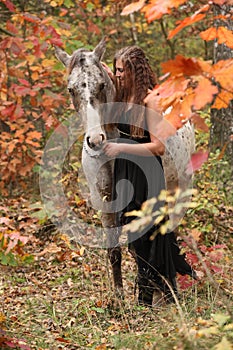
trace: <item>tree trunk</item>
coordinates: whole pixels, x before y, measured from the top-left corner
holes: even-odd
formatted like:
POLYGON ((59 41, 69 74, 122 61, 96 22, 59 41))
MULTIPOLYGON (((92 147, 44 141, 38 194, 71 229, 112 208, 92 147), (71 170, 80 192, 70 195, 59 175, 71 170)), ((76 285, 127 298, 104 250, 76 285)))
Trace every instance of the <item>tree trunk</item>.
MULTIPOLYGON (((214 109, 211 110, 211 122, 210 141, 210 145, 212 152, 218 148, 223 149, 221 148, 226 147, 225 153, 229 159, 231 164, 233 165, 233 143, 231 139, 231 135, 233 135, 233 102, 232 100, 228 107, 220 110, 214 109)), ((214 44, 214 64, 220 60, 229 59, 233 57, 233 50, 224 44, 218 44, 217 41, 214 44)), ((229 6, 223 5, 221 6, 215 5, 215 15, 224 15, 229 14, 231 10, 229 6)), ((223 26, 230 30, 233 30, 233 24, 230 19, 227 23, 219 19, 215 23, 216 27, 223 26)))

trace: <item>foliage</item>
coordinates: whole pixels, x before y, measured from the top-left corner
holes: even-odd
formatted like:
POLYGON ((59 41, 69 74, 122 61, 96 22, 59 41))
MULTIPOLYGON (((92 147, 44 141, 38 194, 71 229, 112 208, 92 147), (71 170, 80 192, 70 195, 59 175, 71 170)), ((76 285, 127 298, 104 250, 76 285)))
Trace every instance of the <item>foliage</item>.
MULTIPOLYGON (((6 206, 6 202, 2 202, 0 209, 1 216, 0 217, 0 264, 5 265, 14 266, 27 264, 31 263, 34 259, 31 253, 25 251, 25 247, 29 242, 34 241, 32 237, 29 233, 35 226, 35 219, 31 218, 30 213, 30 209, 22 207, 19 211, 19 204, 18 200, 9 200, 8 198, 7 204, 6 206)), ((25 204, 25 200, 19 199, 25 204)))
MULTIPOLYGON (((9 190, 21 186, 25 187, 25 176, 29 179, 37 169, 35 165, 40 162, 41 150, 49 134, 60 122, 69 117, 69 101, 63 87, 64 72, 53 56, 52 45, 65 45, 68 52, 83 46, 91 49, 103 34, 108 34, 110 38, 106 58, 107 62, 111 63, 113 52, 124 44, 140 44, 146 51, 156 71, 160 73, 159 64, 170 57, 174 59, 163 65, 163 72, 170 75, 153 93, 160 93, 162 109, 166 109, 171 103, 174 108, 167 118, 178 127, 184 119, 190 118, 195 110, 202 108, 215 97, 214 108, 224 108, 232 97, 232 61, 221 62, 213 66, 198 59, 182 57, 182 53, 192 53, 199 57, 206 55, 207 45, 202 45, 202 38, 206 41, 215 39, 232 47, 232 34, 222 28, 214 31, 211 26, 215 18, 212 13, 213 6, 220 2, 216 0, 211 4, 204 5, 185 1, 152 1, 146 6, 143 1, 129 4, 124 10, 127 1, 92 1, 78 2, 74 0, 60 0, 42 1, 38 7, 30 2, 26 3, 20 0, 14 2, 2 0, 3 20, 0 30, 2 40, 0 46, 1 90, 0 94, 1 104, 1 145, 0 149, 1 159, 1 175, 0 184, 3 194, 9 194, 9 190), (198 30, 201 36, 190 43, 190 34, 196 35, 198 30), (184 33, 184 28, 189 31, 186 36, 179 36, 180 32, 184 33), (175 21, 183 17, 174 29, 175 21), (117 20, 121 24, 116 30, 115 24, 117 20), (190 17, 186 16, 190 11, 195 13, 190 17), (125 14, 130 16, 120 16, 120 13, 125 14), (180 53, 174 60, 176 52, 180 53), (201 98, 197 98, 197 93, 201 98)), ((229 18, 221 18, 226 22, 229 18)), ((220 3, 228 4, 227 0, 220 3)))
MULTIPOLYGON (((233 74, 233 59, 223 60, 213 65, 200 59, 194 58, 186 58, 181 55, 177 55, 175 59, 162 64, 165 81, 159 86, 154 89, 153 94, 159 97, 160 104, 162 111, 166 111, 171 105, 174 108, 165 116, 176 128, 180 128, 186 120, 190 119, 195 111, 202 109, 214 100, 211 108, 219 109, 226 108, 233 98, 233 85, 231 77, 233 74)), ((160 19, 166 15, 179 10, 182 12, 184 8, 190 7, 190 2, 183 0, 178 1, 174 0, 167 1, 157 0, 151 0, 146 6, 144 0, 130 4, 122 11, 122 15, 127 15, 135 11, 141 10, 145 15, 149 23, 160 19)), ((230 5, 231 0, 216 0, 204 5, 200 1, 198 4, 198 9, 193 15, 178 22, 176 27, 169 32, 167 39, 170 40, 182 30, 187 27, 196 23, 205 21, 211 25, 217 19, 214 15, 214 5, 230 5)), ((212 26, 203 32, 201 29, 199 35, 204 41, 217 40, 232 49, 233 47, 233 35, 231 31, 224 27, 220 27, 216 28, 212 26)), ((221 16, 221 20, 227 22, 229 16, 221 16)))
MULTIPOLYGON (((170 305, 164 305, 161 300, 156 301, 152 310, 135 305, 134 288, 135 262, 123 247, 123 265, 125 296, 125 301, 116 302, 111 289, 110 280, 104 252, 69 244, 62 235, 50 235, 50 239, 40 236, 39 241, 34 251, 36 258, 33 267, 10 268, 0 271, 0 279, 2 283, 3 297, 2 310, 0 314, 0 328, 4 330, 4 341, 8 338, 14 344, 25 344, 31 349, 73 348, 82 349, 90 348, 95 349, 170 349, 176 347, 183 349, 205 349, 217 346, 224 349, 229 349, 233 340, 232 327, 232 321, 226 313, 224 301, 221 297, 219 290, 209 285, 207 280, 203 278, 194 286, 187 286, 185 291, 180 290, 180 305, 182 312, 182 317, 178 314, 176 306, 170 305)), ((232 276, 222 276, 230 290, 232 276)), ((226 270, 229 263, 226 261, 222 265, 226 270)))

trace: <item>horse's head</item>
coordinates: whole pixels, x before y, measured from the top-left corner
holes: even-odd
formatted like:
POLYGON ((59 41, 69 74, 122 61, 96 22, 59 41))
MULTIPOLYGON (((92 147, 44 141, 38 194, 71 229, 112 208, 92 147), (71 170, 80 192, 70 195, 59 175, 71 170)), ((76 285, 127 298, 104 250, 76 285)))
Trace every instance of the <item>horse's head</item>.
POLYGON ((92 149, 97 150, 102 147, 103 143, 107 138, 104 126, 105 121, 103 121, 101 113, 101 104, 109 102, 112 102, 114 93, 114 85, 102 65, 101 60, 105 51, 105 39, 102 39, 92 52, 82 48, 77 50, 70 55, 58 47, 55 47, 55 51, 56 57, 68 68, 68 90, 71 96, 76 111, 81 115, 84 126, 86 143, 92 149))

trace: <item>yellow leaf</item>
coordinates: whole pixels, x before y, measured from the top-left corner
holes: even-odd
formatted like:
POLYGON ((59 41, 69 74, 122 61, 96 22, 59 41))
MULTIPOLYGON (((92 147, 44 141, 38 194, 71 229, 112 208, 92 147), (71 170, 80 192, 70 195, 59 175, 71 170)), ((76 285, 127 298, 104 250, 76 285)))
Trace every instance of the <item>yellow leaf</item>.
POLYGON ((69 248, 70 246, 70 241, 69 236, 65 234, 61 234, 60 236, 59 234, 59 238, 64 241, 67 245, 69 248))
POLYGON ((52 7, 57 7, 58 5, 55 1, 51 1, 50 4, 52 7))
POLYGON ((83 256, 85 251, 85 247, 81 247, 80 252, 80 256, 83 256))
POLYGON ((0 324, 5 322, 6 320, 6 319, 5 315, 1 312, 0 313, 0 324))
POLYGON ((212 335, 214 334, 218 334, 220 332, 217 326, 210 326, 212 327, 205 328, 198 331, 197 334, 202 337, 203 336, 207 336, 207 337, 212 335))
POLYGON ((49 67, 54 65, 55 64, 55 60, 53 59, 43 59, 42 62, 42 66, 45 67, 49 67))
POLYGON ((232 350, 232 345, 225 336, 224 336, 221 341, 221 342, 216 345, 215 345, 214 349, 217 350, 232 350))
POLYGON ((30 66, 31 65, 32 65, 36 59, 37 58, 33 55, 28 55, 27 54, 26 59, 30 66))

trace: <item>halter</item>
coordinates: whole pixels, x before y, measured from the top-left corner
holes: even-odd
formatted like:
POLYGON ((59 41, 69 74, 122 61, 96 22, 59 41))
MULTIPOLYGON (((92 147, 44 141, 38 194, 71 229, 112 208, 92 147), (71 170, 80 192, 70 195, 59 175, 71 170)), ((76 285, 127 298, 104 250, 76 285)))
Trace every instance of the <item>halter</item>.
POLYGON ((83 143, 83 148, 89 157, 94 158, 99 158, 104 155, 105 155, 103 151, 102 152, 102 148, 99 152, 93 151, 92 151, 90 147, 87 146, 87 144, 86 139, 83 143))

